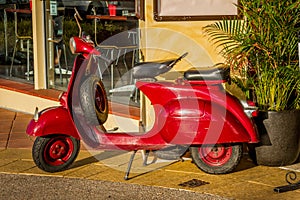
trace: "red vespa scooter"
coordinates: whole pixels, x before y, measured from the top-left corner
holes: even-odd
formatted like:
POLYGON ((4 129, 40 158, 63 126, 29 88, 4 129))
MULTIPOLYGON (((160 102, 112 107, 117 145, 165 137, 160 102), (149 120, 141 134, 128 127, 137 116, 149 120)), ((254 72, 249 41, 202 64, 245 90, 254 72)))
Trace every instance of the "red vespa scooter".
POLYGON ((136 87, 148 97, 154 107, 155 115, 155 121, 152 129, 144 133, 118 133, 106 130, 104 126, 108 115, 108 103, 106 93, 101 80, 101 71, 95 58, 106 61, 91 41, 81 37, 74 37, 69 40, 74 53, 78 53, 74 63, 72 74, 67 91, 60 96, 60 106, 49 108, 39 112, 37 110, 27 129, 27 135, 36 136, 32 151, 34 161, 38 167, 45 171, 54 172, 65 170, 72 164, 78 154, 81 140, 91 147, 97 149, 119 149, 133 151, 125 176, 127 180, 135 153, 139 150, 146 150, 146 159, 151 151, 159 157, 167 159, 169 154, 173 158, 179 158, 189 149, 193 160, 197 167, 207 173, 220 174, 232 172, 240 162, 243 150, 242 144, 259 143, 257 132, 251 119, 256 111, 256 107, 250 103, 242 102, 230 94, 223 88, 222 84, 229 80, 229 68, 220 66, 198 70, 189 70, 185 72, 183 78, 178 78, 175 82, 155 81, 155 77, 169 71, 173 66, 187 55, 187 52, 178 58, 160 62, 148 62, 140 63, 133 68, 132 77, 137 80, 136 87))

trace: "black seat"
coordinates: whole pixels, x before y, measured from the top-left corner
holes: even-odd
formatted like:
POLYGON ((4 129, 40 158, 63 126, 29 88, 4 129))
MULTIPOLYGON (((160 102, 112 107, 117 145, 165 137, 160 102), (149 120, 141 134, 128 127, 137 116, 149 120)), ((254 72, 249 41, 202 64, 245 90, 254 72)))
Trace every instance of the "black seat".
POLYGON ((223 66, 212 67, 202 68, 189 70, 184 73, 184 78, 187 80, 194 80, 213 81, 220 80, 229 81, 230 79, 230 68, 222 65, 223 66))
POLYGON ((179 57, 175 59, 166 60, 162 61, 152 62, 143 62, 138 64, 134 66, 132 74, 134 79, 146 79, 148 78, 153 79, 157 76, 161 74, 165 73, 172 69, 175 64, 188 55, 188 53, 186 52, 179 57))
POLYGON ((143 62, 138 64, 134 66, 132 74, 134 79, 139 79, 154 78, 159 75, 164 73, 168 71, 173 67, 168 65, 175 60, 169 60, 171 61, 159 62, 143 62))

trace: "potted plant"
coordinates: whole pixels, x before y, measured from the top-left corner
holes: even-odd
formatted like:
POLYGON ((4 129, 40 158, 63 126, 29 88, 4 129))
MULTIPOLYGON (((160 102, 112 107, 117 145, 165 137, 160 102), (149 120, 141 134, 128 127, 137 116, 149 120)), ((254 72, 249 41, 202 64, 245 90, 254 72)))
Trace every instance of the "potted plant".
POLYGON ((208 36, 217 46, 225 59, 224 63, 230 65, 233 82, 244 92, 245 97, 254 100, 259 108, 260 116, 255 120, 261 137, 261 143, 255 149, 257 163, 262 165, 277 166, 292 164, 296 161, 299 155, 299 147, 300 113, 299 109, 300 85, 298 51, 298 38, 300 18, 300 2, 295 0, 254 0, 250 1, 246 0, 240 0, 237 6, 242 17, 229 20, 218 21, 213 24, 204 27, 204 31, 208 36))

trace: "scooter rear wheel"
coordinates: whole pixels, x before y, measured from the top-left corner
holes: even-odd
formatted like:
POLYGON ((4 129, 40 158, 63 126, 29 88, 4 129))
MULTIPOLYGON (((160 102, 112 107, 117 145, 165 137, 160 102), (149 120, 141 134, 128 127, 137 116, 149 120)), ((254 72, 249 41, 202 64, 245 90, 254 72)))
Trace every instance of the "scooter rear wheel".
POLYGON ((80 99, 82 110, 83 110, 86 121, 91 125, 101 125, 105 123, 108 117, 108 102, 106 92, 103 84, 100 78, 95 76, 90 76, 84 81, 80 87, 80 99))
POLYGON ((73 163, 77 156, 79 152, 80 146, 80 140, 74 138, 70 136, 62 135, 52 135, 48 137, 37 137, 33 145, 32 150, 32 156, 35 163, 39 168, 50 173, 62 171, 66 169, 73 163))
POLYGON ((231 172, 236 168, 239 163, 241 159, 243 150, 242 149, 242 145, 240 144, 218 144, 216 145, 203 145, 199 147, 190 147, 190 151, 194 162, 197 166, 198 168, 207 173, 214 174, 223 174, 231 172))

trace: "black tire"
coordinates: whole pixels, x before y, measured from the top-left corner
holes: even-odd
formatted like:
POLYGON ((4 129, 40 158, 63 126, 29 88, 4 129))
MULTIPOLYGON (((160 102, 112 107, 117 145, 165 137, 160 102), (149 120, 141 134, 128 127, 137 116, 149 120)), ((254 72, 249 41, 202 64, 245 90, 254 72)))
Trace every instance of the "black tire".
POLYGON ((73 163, 77 156, 79 152, 80 148, 80 140, 74 138, 74 137, 63 135, 52 135, 48 137, 37 137, 33 145, 32 150, 32 156, 35 163, 39 168, 47 172, 51 172, 52 173, 62 171, 66 169, 73 163))
POLYGON ((86 121, 91 125, 101 125, 105 123, 108 117, 108 102, 106 92, 103 84, 100 78, 99 78, 95 76, 89 76, 83 83, 80 87, 80 101, 82 109, 83 110, 86 121))
POLYGON ((240 162, 242 156, 243 150, 242 145, 240 144, 219 144, 217 145, 204 145, 196 147, 190 147, 190 150, 192 158, 197 167, 203 171, 210 174, 224 174, 232 172, 237 166, 240 162))

